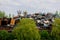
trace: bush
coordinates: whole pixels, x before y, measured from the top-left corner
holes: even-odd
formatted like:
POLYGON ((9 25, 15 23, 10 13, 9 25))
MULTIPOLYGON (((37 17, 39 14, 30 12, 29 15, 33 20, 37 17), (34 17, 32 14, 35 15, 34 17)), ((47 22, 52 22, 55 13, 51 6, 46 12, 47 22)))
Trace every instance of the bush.
POLYGON ((51 31, 52 40, 60 40, 60 19, 56 18, 54 23, 53 24, 52 33, 51 31))
POLYGON ((46 30, 42 30, 41 32, 40 30, 41 40, 51 40, 50 35, 46 30))
POLYGON ((6 40, 8 36, 8 32, 4 30, 0 30, 0 40, 6 40))
POLYGON ((34 21, 30 19, 24 18, 26 19, 22 19, 19 24, 15 29, 14 27, 13 34, 15 34, 17 38, 17 40, 40 40, 40 37, 38 29, 37 29, 34 21))
POLYGON ((21 19, 20 23, 16 26, 18 27, 23 26, 23 27, 27 25, 29 27, 36 27, 36 25, 33 19, 23 18, 25 19, 21 19))
POLYGON ((8 40, 14 40, 15 38, 15 36, 11 33, 9 33, 7 39, 8 40))
POLYGON ((11 33, 9 33, 5 30, 0 30, 0 40, 14 40, 15 38, 13 34, 11 33))

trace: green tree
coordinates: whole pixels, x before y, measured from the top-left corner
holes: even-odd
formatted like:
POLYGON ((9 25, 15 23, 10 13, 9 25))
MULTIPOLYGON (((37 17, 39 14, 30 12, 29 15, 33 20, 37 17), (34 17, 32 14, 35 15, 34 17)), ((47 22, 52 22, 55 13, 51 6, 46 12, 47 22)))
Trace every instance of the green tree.
POLYGON ((60 18, 60 14, 57 10, 55 14, 56 16, 56 18, 60 18))
POLYGON ((10 33, 8 33, 8 36, 6 40, 14 40, 15 38, 14 34, 10 33))
POLYGON ((0 30, 0 40, 6 40, 8 37, 8 32, 4 30, 0 30))
POLYGON ((24 17, 27 17, 27 11, 24 11, 24 17))
POLYGON ((10 13, 8 17, 11 18, 11 14, 10 13))
POLYGON ((1 18, 5 16, 5 12, 0 11, 0 18, 1 18))
POLYGON ((60 19, 58 18, 56 18, 54 23, 53 24, 51 35, 52 35, 52 39, 55 40, 60 40, 60 19))
POLYGON ((18 40, 40 40, 39 30, 37 29, 34 21, 30 19, 24 18, 26 19, 21 19, 20 23, 19 24, 15 29, 14 27, 13 34, 16 35, 17 39, 18 40))
POLYGON ((50 35, 47 30, 42 30, 41 32, 40 30, 41 40, 51 40, 50 35))
POLYGON ((59 13, 59 19, 60 17, 60 11, 59 13))

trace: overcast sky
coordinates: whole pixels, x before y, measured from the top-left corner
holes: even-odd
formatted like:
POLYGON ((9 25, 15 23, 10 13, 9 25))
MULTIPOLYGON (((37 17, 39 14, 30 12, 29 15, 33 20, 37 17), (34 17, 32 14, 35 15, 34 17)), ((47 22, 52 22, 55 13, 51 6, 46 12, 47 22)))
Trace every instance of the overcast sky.
POLYGON ((28 11, 28 13, 41 12, 55 12, 56 10, 60 11, 60 0, 0 0, 0 9, 1 11, 5 11, 7 13, 15 14, 16 16, 17 10, 25 11, 28 11))

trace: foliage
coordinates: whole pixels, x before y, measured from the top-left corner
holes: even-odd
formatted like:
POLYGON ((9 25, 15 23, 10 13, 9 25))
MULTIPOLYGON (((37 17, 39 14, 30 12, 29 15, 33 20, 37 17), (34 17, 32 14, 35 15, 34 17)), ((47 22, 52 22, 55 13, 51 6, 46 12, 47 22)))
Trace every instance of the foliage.
POLYGON ((55 14, 56 16, 56 18, 60 18, 60 14, 57 10, 55 14))
POLYGON ((60 19, 56 18, 54 23, 53 24, 52 32, 51 33, 53 40, 60 40, 60 19))
POLYGON ((7 17, 8 17, 5 13, 4 11, 0 11, 0 18, 7 17))
POLYGON ((0 18, 5 16, 5 12, 0 11, 0 18))
POLYGON ((27 17, 27 11, 24 11, 24 17, 27 17))
POLYGON ((41 40, 51 40, 50 35, 46 30, 42 30, 41 32, 40 30, 41 40))
POLYGON ((14 40, 15 38, 14 34, 10 33, 8 33, 8 35, 7 40, 14 40))
POLYGON ((15 29, 14 27, 13 34, 15 34, 17 38, 17 40, 40 40, 40 36, 37 28, 36 27, 35 22, 33 20, 25 18, 26 19, 22 19, 19 24, 15 29))
POLYGON ((8 17, 11 18, 11 14, 10 13, 8 17))
POLYGON ((6 40, 8 36, 8 32, 4 30, 0 30, 0 40, 6 40))

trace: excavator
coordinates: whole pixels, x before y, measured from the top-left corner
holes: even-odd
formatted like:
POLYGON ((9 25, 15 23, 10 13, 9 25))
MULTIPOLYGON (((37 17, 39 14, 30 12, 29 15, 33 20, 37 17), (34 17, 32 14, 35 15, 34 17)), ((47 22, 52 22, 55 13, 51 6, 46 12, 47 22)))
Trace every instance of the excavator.
POLYGON ((3 17, 4 18, 0 18, 0 30, 8 30, 6 31, 11 32, 12 30, 20 20, 19 21, 18 17, 9 18, 3 17))

